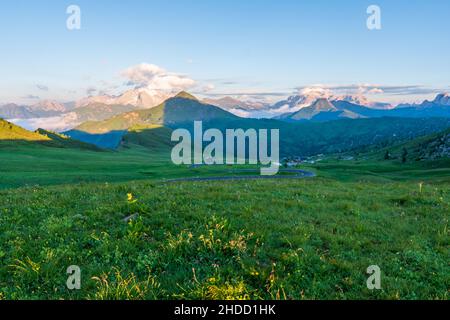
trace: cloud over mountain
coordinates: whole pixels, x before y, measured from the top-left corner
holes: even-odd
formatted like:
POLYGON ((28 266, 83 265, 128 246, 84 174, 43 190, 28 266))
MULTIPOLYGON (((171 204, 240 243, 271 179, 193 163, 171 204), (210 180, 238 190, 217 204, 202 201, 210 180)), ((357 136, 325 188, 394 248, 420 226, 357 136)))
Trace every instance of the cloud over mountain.
POLYGON ((184 75, 179 74, 166 71, 166 70, 154 64, 143 63, 138 65, 130 67, 122 72, 122 76, 128 79, 127 84, 138 88, 146 88, 152 90, 158 90, 172 92, 185 90, 191 88, 195 85, 195 81, 184 75))

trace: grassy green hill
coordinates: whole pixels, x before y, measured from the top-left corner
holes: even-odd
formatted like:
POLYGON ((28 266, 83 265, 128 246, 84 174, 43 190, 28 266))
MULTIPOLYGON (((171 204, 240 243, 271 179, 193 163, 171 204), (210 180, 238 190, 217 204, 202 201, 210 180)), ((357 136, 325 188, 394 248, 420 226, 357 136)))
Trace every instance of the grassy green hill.
POLYGON ((102 150, 94 145, 72 139, 67 136, 53 132, 48 131, 43 129, 39 129, 34 132, 29 131, 23 128, 2 119, 0 119, 0 147, 3 148, 27 145, 34 145, 37 147, 42 146, 40 147, 70 148, 87 150, 100 151, 102 150))
POLYGON ((347 181, 389 182, 394 181, 414 180, 419 182, 430 179, 437 182, 450 183, 450 128, 443 131, 410 140, 405 142, 399 143, 392 142, 390 146, 385 146, 386 142, 355 149, 355 150, 341 154, 336 154, 327 156, 321 161, 312 166, 316 170, 324 176, 347 181))
POLYGON ((55 147, 70 148, 80 149, 84 150, 101 151, 102 149, 92 144, 87 143, 80 141, 72 139, 65 135, 54 132, 48 131, 43 129, 39 129, 35 132, 41 135, 50 139, 52 143, 47 143, 47 145, 55 147))
POLYGON ((0 143, 13 142, 18 142, 16 143, 25 142, 36 142, 40 141, 42 142, 51 140, 50 138, 40 134, 36 132, 31 132, 0 118, 0 143))
POLYGON ((332 168, 338 161, 341 168, 346 167, 350 168, 354 163, 359 163, 370 166, 380 166, 385 167, 401 165, 405 168, 412 166, 413 170, 408 173, 406 169, 403 174, 408 174, 412 177, 420 178, 422 171, 429 173, 431 170, 436 169, 435 175, 440 175, 445 179, 450 173, 450 128, 446 130, 412 139, 400 143, 396 140, 388 140, 378 143, 357 148, 351 151, 340 154, 330 155, 326 158, 332 163, 332 168))
POLYGON ((366 154, 368 158, 391 160, 402 160, 402 156, 405 149, 406 151, 405 157, 406 161, 417 161, 436 160, 450 158, 450 129, 447 130, 411 140, 406 142, 378 149, 371 148, 372 150, 366 154))

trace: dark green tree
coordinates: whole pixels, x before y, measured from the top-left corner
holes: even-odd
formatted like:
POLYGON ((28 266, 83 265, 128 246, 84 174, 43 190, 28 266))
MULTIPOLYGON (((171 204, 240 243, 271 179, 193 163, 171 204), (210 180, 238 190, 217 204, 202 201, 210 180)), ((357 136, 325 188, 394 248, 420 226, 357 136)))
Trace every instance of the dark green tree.
POLYGON ((385 161, 386 160, 390 160, 390 154, 389 150, 387 150, 384 156, 385 161))

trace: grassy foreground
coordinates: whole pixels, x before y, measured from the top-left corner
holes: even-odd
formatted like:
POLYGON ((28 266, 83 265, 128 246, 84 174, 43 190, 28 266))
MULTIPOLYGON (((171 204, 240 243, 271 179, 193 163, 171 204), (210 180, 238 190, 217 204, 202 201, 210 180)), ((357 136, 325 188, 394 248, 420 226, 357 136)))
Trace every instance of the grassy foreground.
POLYGON ((421 187, 417 181, 384 182, 339 182, 332 177, 309 180, 283 180, 191 182, 173 184, 145 181, 122 183, 93 183, 48 187, 30 187, 0 191, 0 299, 301 299, 448 299, 450 266, 448 223, 450 208, 450 184, 443 182, 428 182, 421 187), (82 290, 69 291, 66 287, 66 268, 71 265, 79 265, 82 273, 82 290), (371 265, 379 265, 382 272, 382 290, 369 291, 366 286, 366 268, 371 265), (134 218, 127 222, 123 219, 130 216, 134 218))

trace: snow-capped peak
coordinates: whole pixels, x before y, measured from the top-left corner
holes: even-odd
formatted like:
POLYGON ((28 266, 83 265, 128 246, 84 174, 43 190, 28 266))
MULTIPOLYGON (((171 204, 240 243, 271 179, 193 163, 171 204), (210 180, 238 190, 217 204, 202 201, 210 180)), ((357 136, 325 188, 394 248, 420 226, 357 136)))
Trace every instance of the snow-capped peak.
POLYGON ((90 97, 80 100, 76 103, 76 107, 83 107, 93 103, 100 103, 110 105, 129 105, 133 106, 137 108, 151 108, 156 106, 172 96, 174 94, 170 94, 164 91, 154 90, 146 88, 138 88, 134 89, 131 89, 118 96, 105 95, 95 96, 90 97))
POLYGON ((66 109, 64 105, 58 102, 49 100, 44 100, 30 106, 30 110, 47 111, 59 112, 63 112, 67 110, 66 109))
POLYGON ((450 94, 448 93, 440 93, 442 94, 438 94, 436 98, 435 98, 433 102, 437 104, 444 105, 450 105, 450 94))

